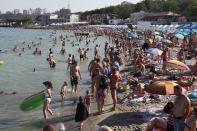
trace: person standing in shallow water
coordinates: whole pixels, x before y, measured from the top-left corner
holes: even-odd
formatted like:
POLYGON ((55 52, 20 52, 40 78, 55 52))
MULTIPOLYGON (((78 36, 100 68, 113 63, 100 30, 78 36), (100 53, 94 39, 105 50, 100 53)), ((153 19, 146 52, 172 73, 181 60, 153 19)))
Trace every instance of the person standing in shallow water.
POLYGON ((71 82, 72 92, 76 93, 77 92, 78 80, 80 76, 80 79, 82 79, 81 75, 80 68, 77 64, 77 61, 73 61, 72 65, 70 67, 70 78, 71 82))
POLYGON ((72 63, 72 57, 70 53, 67 60, 68 65, 67 67, 67 71, 70 67, 72 63))
POLYGON ((48 117, 47 116, 47 112, 46 114, 47 110, 52 116, 53 114, 53 113, 51 109, 49 107, 50 101, 51 103, 51 98, 52 98, 51 94, 53 87, 52 83, 49 81, 45 81, 44 83, 43 81, 43 85, 47 88, 44 90, 44 102, 43 111, 45 121, 48 117))

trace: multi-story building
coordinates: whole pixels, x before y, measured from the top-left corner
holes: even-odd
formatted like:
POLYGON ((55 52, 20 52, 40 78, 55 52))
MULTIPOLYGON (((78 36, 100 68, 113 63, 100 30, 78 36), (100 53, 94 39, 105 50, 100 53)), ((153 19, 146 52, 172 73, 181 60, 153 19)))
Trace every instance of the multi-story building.
POLYGON ((62 8, 61 10, 60 8, 59 15, 58 13, 59 18, 64 19, 67 21, 65 22, 70 22, 71 10, 70 9, 66 9, 62 8))
POLYGON ((13 12, 13 14, 19 14, 20 12, 20 10, 18 9, 14 9, 13 12))
POLYGON ((34 9, 30 8, 28 11, 28 14, 34 14, 34 9))
POLYGON ((41 15, 42 11, 42 9, 41 8, 37 8, 34 10, 34 14, 39 15, 41 15))
POLYGON ((42 14, 46 14, 47 13, 47 9, 45 7, 42 11, 42 14))
POLYGON ((23 10, 23 15, 28 15, 28 10, 23 10))

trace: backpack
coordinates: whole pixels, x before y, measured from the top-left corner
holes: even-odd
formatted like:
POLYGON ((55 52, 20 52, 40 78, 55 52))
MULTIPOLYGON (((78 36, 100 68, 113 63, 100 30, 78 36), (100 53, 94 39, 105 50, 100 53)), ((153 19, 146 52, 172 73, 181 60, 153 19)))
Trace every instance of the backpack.
POLYGON ((100 80, 99 87, 102 89, 106 89, 108 86, 108 78, 107 77, 102 75, 100 80))

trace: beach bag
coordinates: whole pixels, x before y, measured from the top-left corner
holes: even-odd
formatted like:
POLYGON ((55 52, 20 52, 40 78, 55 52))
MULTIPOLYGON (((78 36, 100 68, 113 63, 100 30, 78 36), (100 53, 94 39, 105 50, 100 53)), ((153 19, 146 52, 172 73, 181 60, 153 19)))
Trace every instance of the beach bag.
POLYGON ((108 86, 108 78, 107 77, 102 75, 99 83, 99 87, 102 89, 106 89, 108 86))

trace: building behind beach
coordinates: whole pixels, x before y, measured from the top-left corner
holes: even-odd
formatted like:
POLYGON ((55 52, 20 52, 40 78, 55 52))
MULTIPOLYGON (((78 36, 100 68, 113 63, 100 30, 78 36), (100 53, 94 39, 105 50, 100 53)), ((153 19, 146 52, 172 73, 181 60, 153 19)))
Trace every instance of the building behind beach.
POLYGON ((115 14, 91 14, 93 15, 88 15, 87 17, 87 21, 92 24, 112 24, 120 22, 120 16, 115 14))
POLYGON ((130 19, 129 20, 131 21, 128 21, 134 24, 137 24, 138 21, 149 21, 153 24, 169 24, 173 22, 175 22, 184 21, 185 23, 185 19, 179 14, 172 12, 168 11, 170 12, 156 12, 158 13, 148 12, 141 11, 139 12, 135 12, 130 15, 130 19))
POLYGON ((170 12, 166 12, 150 13, 145 13, 144 17, 143 18, 144 21, 151 21, 152 24, 171 24, 173 22, 177 22, 178 20, 181 16, 182 15, 172 12, 168 11, 170 12))
POLYGON ((42 14, 37 17, 36 21, 39 23, 47 25, 50 24, 60 24, 68 22, 70 22, 71 12, 71 11, 72 10, 63 8, 58 11, 55 11, 57 12, 51 14, 49 13, 42 14))

